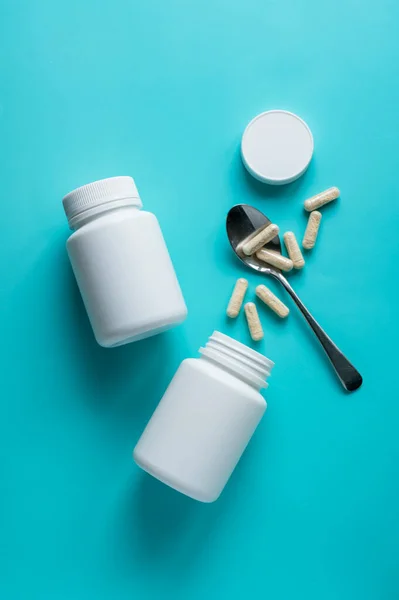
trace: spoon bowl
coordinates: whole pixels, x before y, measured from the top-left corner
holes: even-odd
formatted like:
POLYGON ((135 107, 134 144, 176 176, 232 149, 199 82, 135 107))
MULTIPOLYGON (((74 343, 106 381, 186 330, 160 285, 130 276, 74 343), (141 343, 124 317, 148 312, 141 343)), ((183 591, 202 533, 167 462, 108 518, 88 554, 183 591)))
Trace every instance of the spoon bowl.
MULTIPOLYGON (((259 230, 263 229, 272 223, 265 215, 255 208, 249 205, 241 204, 231 208, 227 216, 226 223, 227 235, 233 250, 239 259, 249 267, 259 272, 268 274, 277 278, 281 271, 274 267, 269 266, 264 262, 259 260, 255 254, 248 256, 243 253, 242 249, 244 242, 248 241, 257 234, 259 230)), ((277 235, 263 247, 269 250, 272 250, 281 255, 282 253, 281 242, 279 236, 277 235)))

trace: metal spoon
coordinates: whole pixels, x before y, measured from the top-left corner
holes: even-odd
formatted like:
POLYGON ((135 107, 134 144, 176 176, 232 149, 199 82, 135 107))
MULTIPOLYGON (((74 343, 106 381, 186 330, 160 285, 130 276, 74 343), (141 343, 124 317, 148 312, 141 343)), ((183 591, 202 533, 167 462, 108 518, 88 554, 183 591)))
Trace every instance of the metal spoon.
MULTIPOLYGON (((342 384, 347 391, 354 391, 362 385, 362 378, 360 374, 327 335, 303 304, 287 280, 277 268, 267 266, 264 262, 258 260, 255 255, 245 256, 240 247, 245 239, 254 234, 255 231, 268 225, 272 222, 257 209, 248 205, 236 205, 229 211, 226 222, 227 234, 231 245, 238 258, 249 267, 257 271, 271 276, 278 280, 290 294, 319 340, 338 376, 342 384)), ((281 243, 278 235, 265 246, 281 254, 281 243)))

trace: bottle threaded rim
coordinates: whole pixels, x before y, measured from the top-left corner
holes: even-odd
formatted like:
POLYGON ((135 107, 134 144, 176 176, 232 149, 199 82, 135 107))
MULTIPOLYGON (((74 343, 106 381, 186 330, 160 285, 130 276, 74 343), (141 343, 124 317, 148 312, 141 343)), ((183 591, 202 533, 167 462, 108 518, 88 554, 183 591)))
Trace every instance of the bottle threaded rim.
POLYGON ((266 380, 270 376, 274 363, 265 356, 236 340, 216 330, 210 337, 205 347, 200 348, 200 354, 205 357, 221 365, 240 377, 242 379, 258 388, 264 388, 268 386, 266 380))

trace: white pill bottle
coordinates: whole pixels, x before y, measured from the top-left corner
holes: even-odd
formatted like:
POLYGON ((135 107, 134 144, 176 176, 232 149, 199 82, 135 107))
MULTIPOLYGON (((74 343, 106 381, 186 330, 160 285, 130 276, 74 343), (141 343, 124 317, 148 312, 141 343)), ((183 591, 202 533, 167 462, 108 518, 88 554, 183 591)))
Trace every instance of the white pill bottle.
POLYGON ((63 204, 70 228, 75 232, 67 240, 67 249, 75 276, 97 341, 102 346, 113 347, 157 334, 183 321, 188 313, 158 221, 152 213, 141 211, 142 203, 133 179, 125 175, 97 181, 76 189, 64 197, 63 204))
POLYGON ((268 386, 266 382, 274 363, 259 353, 219 332, 214 332, 204 348, 200 349, 201 358, 187 359, 182 362, 136 446, 133 455, 135 461, 142 469, 169 486, 199 501, 212 502, 218 498, 246 447, 267 407, 266 403, 259 390, 268 386))

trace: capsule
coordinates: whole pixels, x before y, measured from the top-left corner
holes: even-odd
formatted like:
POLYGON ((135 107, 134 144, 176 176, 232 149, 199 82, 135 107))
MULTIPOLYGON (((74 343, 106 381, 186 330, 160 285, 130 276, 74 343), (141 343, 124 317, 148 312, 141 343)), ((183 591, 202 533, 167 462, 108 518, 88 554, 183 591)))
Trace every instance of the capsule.
POLYGON ((318 211, 314 211, 310 213, 308 222, 302 243, 303 248, 308 249, 306 250, 312 249, 315 245, 318 234, 320 223, 322 218, 322 214, 318 211))
POLYGON ((250 333, 251 337, 254 341, 260 341, 264 336, 263 330, 261 324, 256 306, 253 302, 249 302, 245 304, 244 309, 250 333))
POLYGON ((257 258, 263 262, 267 263, 269 265, 284 271, 288 271, 292 270, 293 266, 292 260, 283 256, 279 253, 275 251, 262 248, 256 252, 257 258))
POLYGON ((336 187, 332 187, 308 199, 304 203, 304 207, 306 211, 311 212, 336 199, 340 196, 340 190, 336 187))
POLYGON ((255 253, 266 244, 272 240, 279 232, 279 228, 276 224, 271 224, 266 227, 262 229, 253 237, 243 244, 242 250, 245 255, 250 256, 255 253))
POLYGON ((236 318, 240 312, 244 297, 248 287, 248 282, 245 278, 241 278, 237 280, 237 281, 233 290, 227 309, 227 313, 228 317, 232 318, 236 318))
POLYGON ((284 237, 284 241, 287 249, 288 254, 293 263, 294 269, 301 269, 304 267, 305 263, 304 259, 298 244, 295 236, 293 232, 286 232, 283 237, 284 237))
POLYGON ((289 313, 289 308, 278 298, 264 285, 258 285, 256 288, 256 293, 257 297, 261 300, 280 317, 283 318, 287 317, 289 313))

